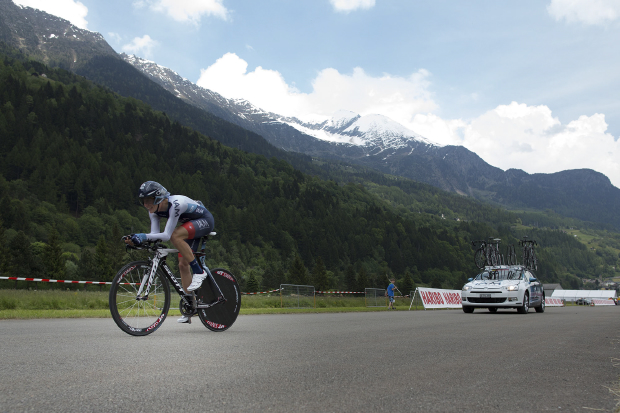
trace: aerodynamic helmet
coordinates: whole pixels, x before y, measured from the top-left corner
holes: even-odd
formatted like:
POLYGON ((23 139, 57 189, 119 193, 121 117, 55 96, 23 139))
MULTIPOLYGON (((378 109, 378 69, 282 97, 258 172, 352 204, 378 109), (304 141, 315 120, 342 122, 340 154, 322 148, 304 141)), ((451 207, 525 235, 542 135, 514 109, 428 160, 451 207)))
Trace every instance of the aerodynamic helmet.
POLYGON ((140 203, 144 204, 145 198, 152 198, 155 205, 160 204, 163 200, 169 198, 170 194, 162 185, 154 181, 146 181, 140 186, 139 195, 138 195, 140 203))

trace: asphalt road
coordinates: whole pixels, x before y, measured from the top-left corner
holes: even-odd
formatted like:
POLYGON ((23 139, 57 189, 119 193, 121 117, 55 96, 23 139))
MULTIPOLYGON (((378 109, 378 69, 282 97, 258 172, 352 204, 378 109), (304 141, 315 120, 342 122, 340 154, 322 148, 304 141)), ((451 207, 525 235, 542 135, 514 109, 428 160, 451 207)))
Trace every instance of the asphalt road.
POLYGON ((439 311, 241 316, 230 330, 220 333, 209 332, 198 320, 190 325, 178 325, 172 317, 157 331, 148 337, 131 337, 120 330, 111 319, 0 320, 0 412, 33 411, 149 411, 231 411, 316 412, 487 411, 613 411, 619 401, 609 390, 620 378, 620 307, 552 307, 542 314, 520 315, 513 311, 494 314, 481 310, 466 315, 459 310, 439 311))

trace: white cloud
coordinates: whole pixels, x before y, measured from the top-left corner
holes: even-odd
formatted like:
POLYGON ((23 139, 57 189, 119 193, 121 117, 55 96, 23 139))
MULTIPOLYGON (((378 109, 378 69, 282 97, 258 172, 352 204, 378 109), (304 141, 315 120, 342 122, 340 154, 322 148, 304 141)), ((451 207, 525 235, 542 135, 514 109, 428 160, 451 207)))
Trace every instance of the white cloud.
POLYGON ((133 2, 133 6, 137 8, 142 8, 148 6, 155 11, 162 12, 173 18, 174 20, 182 22, 188 22, 199 25, 202 15, 213 16, 226 20, 228 20, 229 12, 223 4, 223 0, 137 0, 133 2))
POLYGON ((463 145, 478 155, 490 164, 505 170, 511 168, 521 169, 529 173, 552 173, 564 170, 587 168, 595 170, 608 176, 615 186, 620 187, 620 140, 616 140, 611 134, 607 133, 607 125, 604 114, 584 115, 564 126, 547 106, 530 106, 513 102, 508 105, 501 105, 468 122, 457 120, 443 120, 433 115, 418 115, 410 127, 431 140, 447 144, 463 145))
POLYGON ((154 47, 158 45, 157 41, 153 40, 149 35, 145 35, 142 37, 135 37, 132 42, 123 46, 121 49, 129 54, 133 54, 138 55, 147 59, 152 57, 152 51, 154 47))
POLYGON ((427 90, 429 73, 423 69, 406 77, 397 77, 386 74, 379 77, 373 77, 367 74, 360 68, 355 68, 351 75, 343 74, 332 68, 322 70, 313 81, 313 92, 303 93, 288 84, 279 72, 258 67, 252 72, 247 71, 248 63, 231 52, 218 59, 212 66, 202 70, 197 84, 203 87, 217 92, 228 98, 246 99, 260 108, 283 115, 303 117, 311 115, 331 116, 334 112, 343 108, 362 114, 383 114, 403 124, 410 122, 416 113, 433 111, 438 107, 432 99, 431 93, 427 90))
POLYGON ((375 0, 330 0, 330 2, 336 11, 341 12, 348 12, 353 11, 359 9, 368 9, 374 7, 375 3, 375 0))
POLYGON ((547 9, 550 15, 559 21, 564 19, 569 23, 580 22, 589 25, 597 25, 604 24, 610 21, 616 20, 620 15, 620 0, 552 0, 547 9))
POLYGON ((487 162, 502 169, 517 168, 530 173, 551 173, 569 169, 590 168, 607 175, 615 186, 620 187, 620 142, 608 133, 604 114, 583 116, 563 125, 547 106, 530 106, 513 102, 507 105, 501 105, 471 120, 443 119, 436 114, 439 108, 430 92, 430 74, 422 69, 405 78, 386 74, 374 77, 356 67, 351 74, 342 74, 331 68, 320 71, 312 83, 314 89, 309 93, 303 93, 288 84, 279 72, 258 67, 248 73, 248 63, 230 52, 206 69, 202 70, 198 85, 217 92, 228 98, 246 99, 262 109, 286 116, 294 116, 304 119, 330 118, 337 110, 346 109, 363 115, 382 114, 436 143, 464 146, 476 153, 487 162))
POLYGON ((79 28, 86 29, 88 24, 86 17, 88 13, 88 8, 79 1, 69 0, 14 0, 15 4, 30 7, 41 10, 53 15, 66 19, 79 28))
POLYGON ((122 37, 119 33, 113 32, 108 32, 108 38, 112 39, 114 42, 118 44, 119 43, 122 41, 122 37))

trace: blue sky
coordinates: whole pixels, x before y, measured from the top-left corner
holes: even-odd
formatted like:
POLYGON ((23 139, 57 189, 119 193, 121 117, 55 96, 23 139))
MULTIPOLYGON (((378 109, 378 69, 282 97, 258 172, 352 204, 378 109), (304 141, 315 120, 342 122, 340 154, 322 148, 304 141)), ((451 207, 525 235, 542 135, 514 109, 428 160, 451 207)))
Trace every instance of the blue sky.
POLYGON ((303 117, 328 117, 340 108, 364 114, 382 113, 439 144, 465 145, 490 163, 503 169, 519 168, 531 173, 590 167, 607 175, 617 187, 620 181, 620 0, 523 0, 517 1, 363 0, 13 0, 20 4, 39 8, 72 21, 76 25, 101 33, 115 50, 147 58, 172 69, 189 80, 231 98, 246 98, 259 107, 278 113, 303 117))

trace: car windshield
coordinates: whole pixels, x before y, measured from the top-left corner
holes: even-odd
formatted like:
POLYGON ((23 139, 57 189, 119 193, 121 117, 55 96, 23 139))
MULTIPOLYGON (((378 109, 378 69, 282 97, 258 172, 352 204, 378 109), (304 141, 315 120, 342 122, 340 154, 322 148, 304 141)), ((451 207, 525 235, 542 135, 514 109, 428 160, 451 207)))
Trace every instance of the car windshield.
POLYGON ((523 280, 523 271, 519 270, 499 269, 497 270, 485 271, 479 274, 475 278, 475 280, 491 280, 495 281, 512 280, 523 280))

